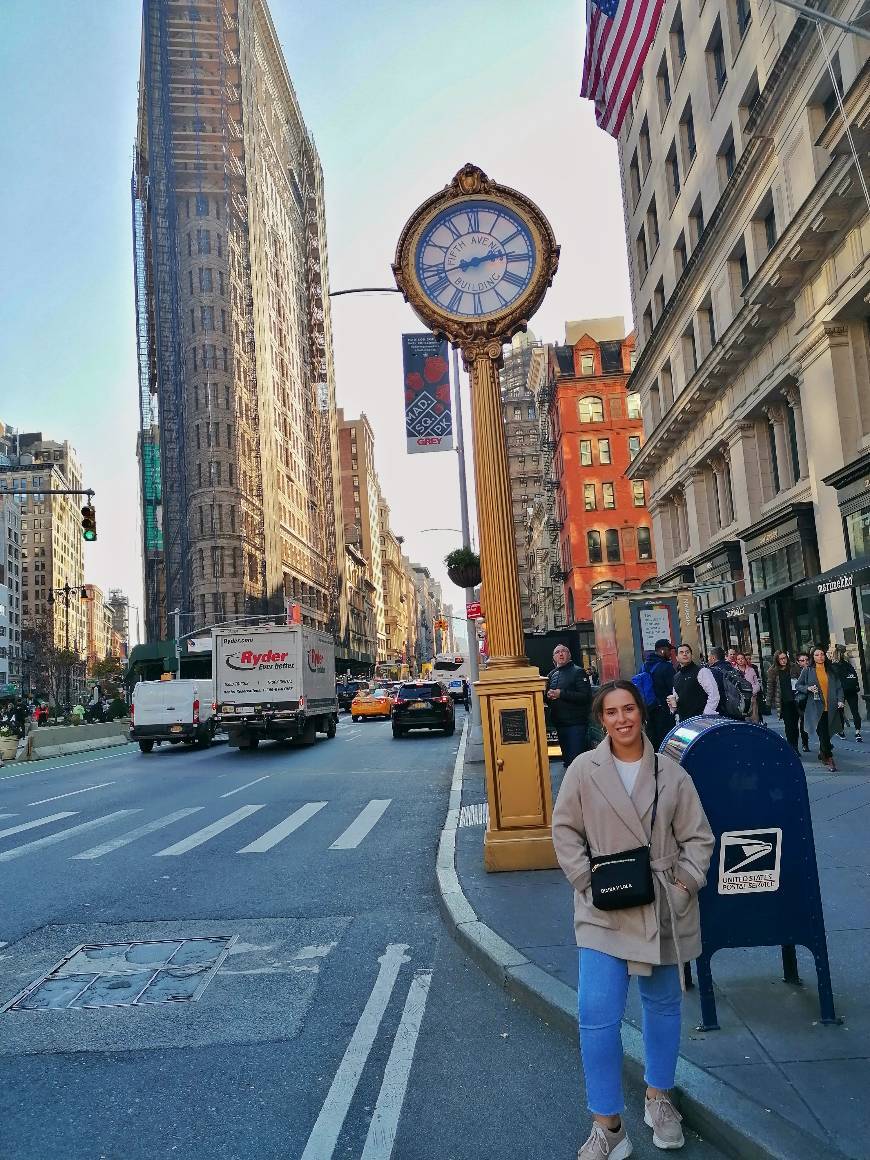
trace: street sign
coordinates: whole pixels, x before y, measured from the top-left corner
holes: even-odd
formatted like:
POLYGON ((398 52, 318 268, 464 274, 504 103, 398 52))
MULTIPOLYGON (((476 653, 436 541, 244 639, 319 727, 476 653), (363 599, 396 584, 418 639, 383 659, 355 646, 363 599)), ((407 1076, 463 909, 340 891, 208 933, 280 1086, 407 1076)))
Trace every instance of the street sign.
POLYGON ((466 607, 467 611, 467 618, 470 620, 475 620, 481 618, 482 614, 481 606, 480 602, 469 602, 466 607))

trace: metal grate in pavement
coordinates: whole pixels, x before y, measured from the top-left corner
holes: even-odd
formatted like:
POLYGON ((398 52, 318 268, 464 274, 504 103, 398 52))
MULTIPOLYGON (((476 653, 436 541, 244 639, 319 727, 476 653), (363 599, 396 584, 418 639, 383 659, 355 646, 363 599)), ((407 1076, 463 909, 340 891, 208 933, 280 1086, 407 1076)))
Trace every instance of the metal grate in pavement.
POLYGON ((38 1011, 145 1005, 174 1002, 194 1002, 198 1000, 216 973, 238 936, 218 936, 79 945, 46 974, 40 977, 1 1009, 0 1013, 11 1011, 38 1011))
POLYGON ((462 806, 460 810, 458 823, 459 827, 484 826, 488 824, 488 804, 485 802, 462 806))

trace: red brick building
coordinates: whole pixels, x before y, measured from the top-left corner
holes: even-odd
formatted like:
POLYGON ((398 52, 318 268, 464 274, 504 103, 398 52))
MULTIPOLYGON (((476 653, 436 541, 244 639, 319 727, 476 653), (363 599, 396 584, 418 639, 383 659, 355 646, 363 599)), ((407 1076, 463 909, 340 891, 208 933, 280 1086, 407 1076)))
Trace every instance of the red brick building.
POLYGON ((637 589, 657 574, 644 482, 625 479, 625 471, 642 446, 643 429, 638 396, 626 394, 626 383, 633 364, 634 336, 613 339, 615 319, 568 324, 569 345, 554 347, 556 383, 550 406, 557 525, 568 623, 591 624, 591 600, 596 594, 613 588, 637 589))

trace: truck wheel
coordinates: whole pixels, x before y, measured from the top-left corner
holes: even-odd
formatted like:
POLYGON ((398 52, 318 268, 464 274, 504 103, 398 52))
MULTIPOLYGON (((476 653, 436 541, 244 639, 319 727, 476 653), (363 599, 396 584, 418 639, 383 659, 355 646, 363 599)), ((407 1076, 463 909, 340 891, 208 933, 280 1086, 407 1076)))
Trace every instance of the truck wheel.
POLYGON ((326 736, 330 739, 336 737, 337 727, 337 717, 331 716, 327 719, 326 736))
POLYGON ((196 743, 198 748, 206 749, 211 746, 214 734, 214 728, 209 724, 202 735, 197 738, 196 743))
POLYGON ((140 749, 143 754, 147 754, 151 753, 154 747, 154 740, 140 740, 138 743, 140 749))
POLYGON ((317 739, 317 722, 315 718, 307 718, 304 730, 299 740, 302 746, 311 746, 315 744, 317 739))
POLYGON ((357 722, 362 719, 357 715, 352 715, 352 720, 353 722, 357 722))

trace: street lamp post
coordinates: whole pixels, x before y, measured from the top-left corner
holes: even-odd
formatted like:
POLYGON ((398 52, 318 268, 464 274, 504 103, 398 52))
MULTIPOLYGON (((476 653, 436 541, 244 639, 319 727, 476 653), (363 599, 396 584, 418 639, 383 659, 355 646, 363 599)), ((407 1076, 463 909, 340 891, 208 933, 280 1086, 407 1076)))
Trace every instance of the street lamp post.
POLYGON ((544 681, 525 655, 507 453, 498 374, 504 343, 524 328, 539 306, 557 268, 559 249, 551 227, 537 206, 521 194, 491 181, 477 166, 467 164, 443 190, 417 208, 402 231, 393 268, 398 286, 424 324, 459 347, 471 376, 472 420, 481 567, 491 661, 476 684, 480 701, 489 816, 484 842, 484 865, 489 870, 548 868, 556 865, 551 836, 552 794, 543 710, 544 681))
POLYGON ((71 705, 70 691, 71 665, 69 657, 69 617, 70 599, 73 593, 78 592, 80 601, 86 601, 89 597, 85 586, 71 587, 66 580, 64 587, 50 590, 46 601, 52 606, 55 602, 56 597, 62 598, 64 602, 64 641, 65 663, 65 707, 68 712, 71 705))

